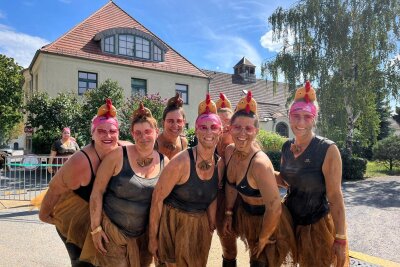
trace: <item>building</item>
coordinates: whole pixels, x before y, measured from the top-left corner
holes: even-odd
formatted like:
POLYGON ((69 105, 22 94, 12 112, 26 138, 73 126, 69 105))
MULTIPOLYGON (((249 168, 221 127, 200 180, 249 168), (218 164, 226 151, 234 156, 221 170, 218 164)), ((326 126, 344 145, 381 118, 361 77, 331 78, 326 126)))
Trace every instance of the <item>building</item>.
MULTIPOLYGON (((60 92, 73 90, 79 95, 92 88, 96 87, 107 79, 117 81, 124 90, 125 97, 129 97, 134 93, 150 94, 159 92, 162 97, 167 98, 172 97, 176 91, 180 92, 184 101, 189 127, 193 126, 194 119, 197 115, 197 104, 204 99, 208 89, 209 79, 203 72, 119 7, 114 2, 110 1, 83 21, 55 41, 39 49, 36 53, 30 65, 23 73, 25 78, 24 89, 28 97, 35 92, 42 91, 48 92, 50 96, 55 96, 60 92)), ((31 147, 31 141, 29 136, 19 138, 19 145, 27 150, 31 147)))
MULTIPOLYGON (((286 99, 280 89, 276 95, 272 93, 272 84, 255 77, 255 67, 245 57, 235 66, 233 75, 204 70, 198 68, 119 7, 112 0, 53 42, 40 48, 36 53, 29 67, 23 71, 25 82, 23 86, 27 97, 37 92, 43 91, 54 97, 60 92, 72 90, 80 96, 86 91, 96 87, 108 79, 117 81, 124 90, 125 97, 129 97, 136 93, 146 94, 159 93, 164 98, 170 98, 178 91, 183 98, 189 127, 193 127, 197 112, 197 106, 209 90, 214 99, 219 92, 224 92, 235 104, 245 90, 252 90, 259 104, 262 125, 263 129, 276 131, 285 136, 290 135, 287 122, 287 112, 284 106, 286 99)), ((27 133, 17 140, 19 146, 29 152, 31 148, 31 134, 27 133)))
POLYGON ((252 92, 254 98, 258 104, 258 111, 260 119, 260 128, 269 131, 276 132, 285 137, 293 137, 293 134, 290 129, 288 118, 288 109, 286 108, 287 94, 286 96, 287 89, 286 84, 279 82, 275 93, 273 90, 273 83, 264 79, 257 79, 255 70, 256 66, 251 63, 247 58, 243 57, 233 68, 234 70, 233 74, 224 73, 220 72, 207 70, 203 69, 203 72, 207 74, 210 78, 210 85, 209 89, 211 97, 215 100, 219 98, 219 93, 224 93, 231 102, 233 108, 243 96, 247 94, 248 90, 252 92))

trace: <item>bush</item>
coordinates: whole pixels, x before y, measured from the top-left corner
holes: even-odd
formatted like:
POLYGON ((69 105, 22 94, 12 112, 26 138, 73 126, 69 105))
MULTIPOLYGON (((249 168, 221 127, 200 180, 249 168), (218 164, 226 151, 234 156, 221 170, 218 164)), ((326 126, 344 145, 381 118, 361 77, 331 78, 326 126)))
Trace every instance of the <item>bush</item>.
POLYGON ((380 161, 392 172, 393 171, 393 167, 396 166, 400 165, 400 136, 391 136, 377 142, 373 148, 373 156, 375 160, 380 161))
POLYGON ((353 157, 350 156, 346 151, 342 150, 341 152, 342 160, 342 178, 345 180, 360 180, 364 178, 364 175, 366 171, 367 164, 367 160, 363 158, 353 157))
POLYGON ((61 138, 60 133, 59 131, 55 132, 56 131, 51 131, 40 129, 33 134, 32 141, 32 152, 35 154, 50 154, 51 146, 56 140, 61 138))
POLYGON ((188 147, 193 147, 197 145, 197 139, 195 137, 195 129, 193 128, 189 128, 191 129, 186 129, 185 131, 186 137, 188 141, 188 147))
POLYGON ((281 135, 271 132, 260 129, 259 133, 257 136, 257 141, 260 143, 262 150, 268 154, 268 152, 280 152, 284 143, 287 141, 287 138, 281 136, 281 135))

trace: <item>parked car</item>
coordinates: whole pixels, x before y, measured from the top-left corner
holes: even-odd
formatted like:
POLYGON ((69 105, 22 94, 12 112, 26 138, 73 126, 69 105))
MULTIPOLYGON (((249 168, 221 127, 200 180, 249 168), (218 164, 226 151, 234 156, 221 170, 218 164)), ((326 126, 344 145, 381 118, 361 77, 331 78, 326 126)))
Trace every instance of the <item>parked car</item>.
POLYGON ((10 146, 0 146, 0 152, 4 152, 8 154, 8 155, 12 155, 13 151, 10 146))

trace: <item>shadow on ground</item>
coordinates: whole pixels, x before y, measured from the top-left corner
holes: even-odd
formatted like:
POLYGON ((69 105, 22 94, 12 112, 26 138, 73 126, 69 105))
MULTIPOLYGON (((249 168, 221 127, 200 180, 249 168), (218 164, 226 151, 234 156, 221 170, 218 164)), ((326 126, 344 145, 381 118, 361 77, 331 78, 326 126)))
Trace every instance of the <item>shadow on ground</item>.
POLYGON ((393 207, 400 208, 400 200, 399 196, 400 192, 400 177, 398 181, 390 181, 368 180, 354 181, 348 182, 344 182, 342 188, 346 206, 355 206, 362 205, 374 207, 379 208, 389 208, 393 207))

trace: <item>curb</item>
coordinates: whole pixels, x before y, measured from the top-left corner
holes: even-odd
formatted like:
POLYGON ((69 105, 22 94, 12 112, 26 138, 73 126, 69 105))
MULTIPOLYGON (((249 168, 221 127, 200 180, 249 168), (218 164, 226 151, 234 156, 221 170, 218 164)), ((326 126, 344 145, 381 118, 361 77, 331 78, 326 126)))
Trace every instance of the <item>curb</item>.
POLYGON ((380 266, 389 267, 400 267, 400 263, 398 263, 387 260, 372 256, 359 252, 349 250, 349 256, 352 258, 356 259, 372 264, 380 266))

